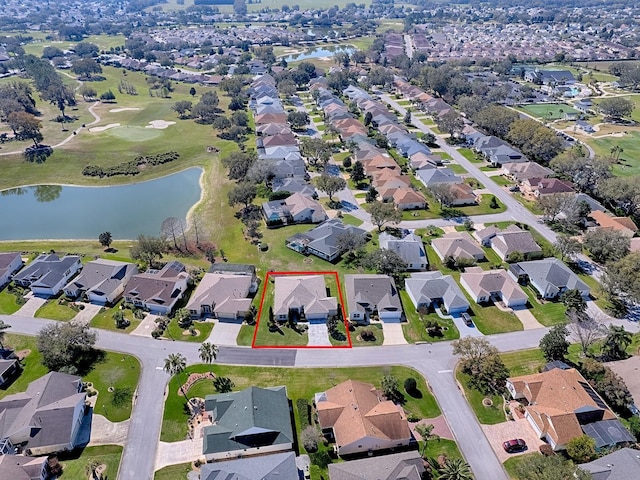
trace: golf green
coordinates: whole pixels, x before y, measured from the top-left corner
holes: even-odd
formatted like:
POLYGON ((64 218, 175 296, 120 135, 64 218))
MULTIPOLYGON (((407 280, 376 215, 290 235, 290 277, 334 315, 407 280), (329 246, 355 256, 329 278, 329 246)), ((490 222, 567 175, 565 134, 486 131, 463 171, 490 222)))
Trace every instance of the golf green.
POLYGON ((112 136, 126 141, 135 142, 140 142, 150 140, 159 137, 162 133, 162 131, 154 128, 147 128, 136 126, 120 126, 106 130, 106 133, 112 136))

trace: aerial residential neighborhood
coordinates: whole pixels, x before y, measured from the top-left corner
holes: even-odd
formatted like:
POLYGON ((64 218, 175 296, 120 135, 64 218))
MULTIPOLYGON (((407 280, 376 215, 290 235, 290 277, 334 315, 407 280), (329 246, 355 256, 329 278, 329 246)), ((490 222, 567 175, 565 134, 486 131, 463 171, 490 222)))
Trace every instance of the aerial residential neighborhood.
POLYGON ((630 0, 441 2, 345 1, 148 0, 43 2, 5 0, 0 11, 0 480, 183 480, 631 480, 640 477, 640 320, 640 112, 640 7, 630 0))

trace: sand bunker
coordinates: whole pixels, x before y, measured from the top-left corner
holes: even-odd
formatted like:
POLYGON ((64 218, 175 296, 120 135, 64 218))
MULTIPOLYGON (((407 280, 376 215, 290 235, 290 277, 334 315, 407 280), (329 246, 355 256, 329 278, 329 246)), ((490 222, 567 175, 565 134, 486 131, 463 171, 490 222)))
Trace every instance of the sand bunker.
POLYGON ((137 107, 124 107, 122 108, 117 108, 109 110, 110 113, 117 113, 125 111, 137 111, 141 109, 137 107))
POLYGON ((165 129, 169 126, 174 124, 177 123, 173 121, 155 120, 148 123, 150 124, 144 127, 146 128, 161 129, 165 129))
POLYGON ((118 123, 112 123, 114 124, 109 124, 105 126, 93 127, 89 129, 89 132, 102 132, 108 130, 112 128, 118 127, 121 125, 118 123))

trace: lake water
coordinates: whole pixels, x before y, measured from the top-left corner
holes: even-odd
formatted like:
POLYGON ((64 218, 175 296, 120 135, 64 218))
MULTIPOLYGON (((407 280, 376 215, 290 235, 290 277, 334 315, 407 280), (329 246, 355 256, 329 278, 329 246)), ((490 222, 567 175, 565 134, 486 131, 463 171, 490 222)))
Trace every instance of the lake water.
POLYGON ((201 191, 199 180, 202 170, 198 168, 193 168, 158 179, 129 185, 102 187, 84 187, 45 185, 0 191, 0 240, 51 239, 97 239, 101 232, 110 231, 114 239, 135 239, 139 234, 158 235, 163 221, 170 216, 185 219, 190 208, 200 199, 201 191))
POLYGON ((312 49, 307 50, 299 54, 290 55, 284 58, 287 62, 300 61, 313 58, 332 57, 340 52, 348 53, 350 54, 355 51, 355 48, 347 46, 328 46, 326 47, 316 47, 312 49))

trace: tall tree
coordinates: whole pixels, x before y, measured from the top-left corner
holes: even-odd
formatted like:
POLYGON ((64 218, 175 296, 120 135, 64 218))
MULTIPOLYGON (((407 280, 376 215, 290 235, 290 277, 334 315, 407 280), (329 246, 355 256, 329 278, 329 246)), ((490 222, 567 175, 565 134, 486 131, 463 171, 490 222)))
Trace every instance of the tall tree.
POLYGON ((37 347, 42 356, 42 363, 51 371, 58 371, 70 374, 83 373, 92 363, 95 356, 93 348, 97 338, 96 333, 91 330, 87 324, 75 322, 56 323, 45 326, 39 332, 37 338, 37 347))
POLYGON ((433 424, 416 424, 415 431, 422 437, 423 441, 420 451, 421 456, 424 457, 427 449, 427 445, 429 441, 434 440, 440 440, 440 437, 436 434, 432 433, 435 427, 433 424))
POLYGON ((640 303, 640 275, 637 274, 640 272, 640 252, 634 252, 612 263, 606 267, 604 277, 602 283, 608 294, 612 296, 619 297, 623 300, 628 300, 636 303, 640 303))
POLYGON ((596 262, 605 264, 609 262, 614 262, 619 260, 629 253, 630 245, 630 239, 620 232, 615 230, 597 229, 585 234, 583 238, 583 245, 588 251, 590 255, 596 262))
POLYGON ((586 316, 587 306, 586 302, 581 293, 578 289, 570 289, 562 293, 560 299, 566 308, 567 314, 570 317, 573 313, 575 317, 580 318, 585 318, 586 316))
POLYGON ((327 194, 331 203, 333 200, 333 195, 347 187, 346 182, 343 178, 332 176, 324 173, 315 179, 316 187, 321 191, 327 194))
POLYGON ((631 100, 625 97, 609 97, 601 100, 598 106, 599 111, 606 117, 613 119, 621 119, 630 116, 636 106, 631 100))
POLYGON ((33 141, 36 148, 39 144, 43 139, 43 136, 40 130, 42 127, 42 123, 34 115, 24 112, 12 112, 8 117, 8 125, 13 131, 17 139, 28 139, 33 141))
POLYGON ((380 233, 384 225, 388 223, 396 224, 400 222, 402 218, 402 213, 397 209, 393 203, 381 202, 377 201, 369 204, 369 212, 371 215, 372 223, 376 225, 380 233))
POLYGON ((631 333, 625 330, 623 326, 610 325, 608 331, 601 348, 602 353, 604 357, 610 360, 619 360, 629 357, 625 349, 632 343, 632 337, 631 333))
POLYGON ((492 345, 484 338, 470 337, 468 336, 452 342, 453 350, 453 354, 460 357, 460 363, 462 371, 469 376, 469 386, 482 392, 482 393, 499 392, 503 390, 508 375, 508 371, 498 353, 497 348, 492 345))
POLYGON ((521 480, 591 480, 593 476, 588 472, 578 468, 570 461, 566 460, 563 456, 559 455, 546 456, 537 454, 535 455, 526 455, 522 457, 522 461, 518 463, 516 470, 517 478, 521 480))
POLYGON ((357 160, 354 164, 352 168, 351 175, 351 180, 357 185, 364 181, 366 178, 364 167, 361 161, 357 160))
POLYGON ((172 106, 172 109, 178 114, 181 119, 187 118, 187 112, 189 112, 192 108, 192 101, 182 100, 177 102, 172 106))
MULTIPOLYGON (((215 345, 208 342, 203 342, 199 348, 199 357, 201 361, 210 365, 217 359, 217 355, 220 349, 215 345)), ((211 372, 211 366, 210 369, 211 372)))
POLYGON ((376 271, 376 273, 390 276, 395 280, 396 285, 400 285, 404 277, 404 273, 407 268, 407 264, 399 254, 394 251, 386 249, 376 249, 364 255, 361 261, 361 265, 367 269, 376 271))
POLYGON ((76 105, 75 95, 74 92, 59 81, 50 85, 45 91, 41 92, 42 98, 58 108, 60 111, 62 116, 65 117, 65 111, 67 106, 71 107, 76 105))
POLYGON ((130 256, 135 260, 142 261, 152 268, 155 266, 157 260, 161 259, 167 248, 166 243, 163 239, 156 237, 141 235, 139 235, 136 241, 130 250, 130 256))
POLYGON ((230 206, 234 206, 238 204, 243 204, 246 210, 253 201, 257 195, 257 188, 255 184, 247 182, 242 182, 238 184, 228 192, 228 198, 230 206))
POLYGON ((563 261, 567 258, 572 259, 576 254, 581 252, 582 248, 580 241, 568 235, 559 234, 556 238, 556 242, 554 243, 554 247, 559 254, 560 252, 561 258, 563 261))
POLYGON ((111 244, 113 240, 111 233, 107 231, 100 233, 98 239, 100 244, 108 249, 111 244))
POLYGON ((314 137, 303 137, 301 143, 301 151, 304 156, 306 156, 311 165, 315 166, 320 162, 325 165, 331 156, 331 145, 323 139, 314 137))
POLYGON ((557 325, 552 327, 550 331, 544 335, 540 341, 539 346, 547 361, 564 360, 568 353, 569 343, 566 339, 569 333, 565 325, 557 325))

